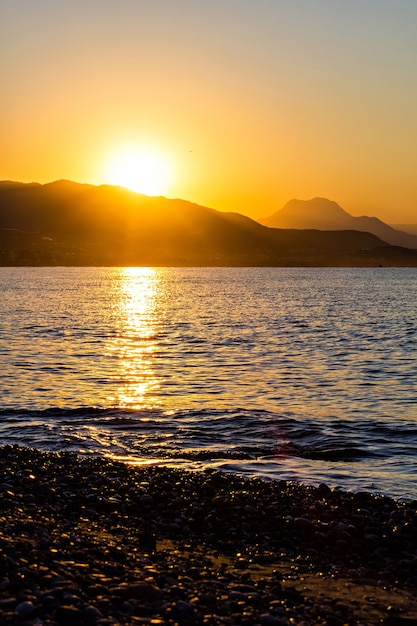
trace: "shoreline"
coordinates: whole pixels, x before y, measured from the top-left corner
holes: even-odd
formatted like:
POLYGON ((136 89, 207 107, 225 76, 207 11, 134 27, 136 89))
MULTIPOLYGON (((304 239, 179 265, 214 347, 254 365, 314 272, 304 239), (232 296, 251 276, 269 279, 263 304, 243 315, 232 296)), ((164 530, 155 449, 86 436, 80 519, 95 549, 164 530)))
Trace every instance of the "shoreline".
POLYGON ((50 453, 16 446, 0 447, 0 561, 0 623, 40 626, 79 625, 115 626, 119 624, 183 624, 284 626, 386 624, 417 624, 417 601, 414 597, 417 586, 417 502, 404 502, 363 492, 353 493, 327 487, 246 478, 213 470, 200 472, 149 465, 137 467, 100 457, 81 457, 65 452, 50 453))

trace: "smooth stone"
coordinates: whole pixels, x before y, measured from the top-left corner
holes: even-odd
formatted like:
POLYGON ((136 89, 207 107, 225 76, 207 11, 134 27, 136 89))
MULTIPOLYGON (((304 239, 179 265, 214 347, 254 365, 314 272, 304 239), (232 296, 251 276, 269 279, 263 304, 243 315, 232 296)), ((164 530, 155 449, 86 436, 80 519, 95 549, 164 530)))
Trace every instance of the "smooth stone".
POLYGON ((32 614, 35 608, 33 603, 30 601, 24 601, 19 604, 15 609, 15 611, 19 616, 23 618, 28 617, 32 614))
POLYGON ((178 600, 174 608, 174 615, 175 615, 179 618, 181 618, 190 617, 194 615, 194 609, 192 605, 187 602, 183 600, 178 600))
POLYGON ((10 597, 8 598, 1 598, 0 601, 0 610, 3 610, 12 609, 16 606, 17 602, 17 598, 10 597))
POLYGON ((314 528, 314 524, 308 519, 301 517, 299 517, 294 519, 294 526, 303 530, 309 531, 313 529, 314 528))
POLYGON ((260 622, 261 626, 283 626, 288 624, 288 620, 283 621, 283 619, 274 616, 270 614, 263 614, 260 618, 260 622))
POLYGON ((147 506, 151 506, 153 503, 153 497, 149 494, 143 494, 139 499, 140 503, 143 505, 147 506))
POLYGON ((57 608, 55 612, 54 619, 60 623, 71 626, 74 626, 80 623, 84 622, 84 617, 82 611, 75 607, 68 605, 68 606, 64 605, 57 608))
POLYGON ((136 583, 134 584, 130 584, 124 587, 121 587, 118 589, 126 599, 135 599, 147 602, 153 602, 159 600, 162 596, 160 589, 148 583, 136 583))
POLYGON ((85 614, 88 619, 92 621, 96 621, 102 618, 104 616, 103 615, 100 610, 95 607, 91 605, 90 605, 85 608, 85 614))

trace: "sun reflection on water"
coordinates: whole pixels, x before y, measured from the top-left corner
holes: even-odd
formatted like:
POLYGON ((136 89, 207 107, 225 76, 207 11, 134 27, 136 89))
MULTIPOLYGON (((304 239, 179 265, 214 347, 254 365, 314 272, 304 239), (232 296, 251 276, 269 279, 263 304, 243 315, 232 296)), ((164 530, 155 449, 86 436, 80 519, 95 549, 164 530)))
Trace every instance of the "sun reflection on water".
POLYGON ((117 374, 113 380, 117 379, 118 387, 116 394, 111 399, 116 406, 124 408, 138 409, 157 404, 157 392, 160 386, 160 382, 156 373, 155 362, 157 322, 157 298, 161 280, 161 270, 154 268, 120 268, 120 284, 117 301, 119 325, 117 337, 112 347, 112 351, 117 359, 117 374))

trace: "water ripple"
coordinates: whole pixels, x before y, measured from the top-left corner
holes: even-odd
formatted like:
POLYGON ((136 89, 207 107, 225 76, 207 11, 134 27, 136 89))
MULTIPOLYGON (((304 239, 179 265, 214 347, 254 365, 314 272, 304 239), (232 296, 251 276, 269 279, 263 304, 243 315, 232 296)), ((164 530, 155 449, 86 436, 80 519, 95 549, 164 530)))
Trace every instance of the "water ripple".
POLYGON ((270 477, 296 477, 302 480, 332 480, 346 486, 370 484, 370 488, 417 495, 410 478, 416 469, 417 321, 417 275, 414 269, 377 269, 193 268, 183 269, 117 268, 0 268, 0 357, 2 361, 0 408, 0 442, 13 443, 136 459, 164 459, 191 467, 210 465, 270 477))

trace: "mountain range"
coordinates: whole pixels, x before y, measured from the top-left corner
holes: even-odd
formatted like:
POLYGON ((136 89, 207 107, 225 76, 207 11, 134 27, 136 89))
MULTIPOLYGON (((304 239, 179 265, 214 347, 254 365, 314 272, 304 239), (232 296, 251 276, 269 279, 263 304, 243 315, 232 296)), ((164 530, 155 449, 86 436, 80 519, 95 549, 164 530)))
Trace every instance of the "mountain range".
POLYGON ((261 223, 269 227, 276 228, 334 230, 353 230, 372 233, 387 243, 391 245, 417 249, 417 234, 412 234, 395 229, 377 218, 364 216, 354 217, 340 207, 337 203, 324 198, 317 197, 307 201, 294 199, 289 201, 285 206, 266 219, 260 220, 261 223))
POLYGON ((370 232, 360 232, 356 229, 342 230, 329 230, 268 227, 238 213, 222 212, 182 200, 147 196, 109 185, 93 186, 63 180, 47 184, 26 184, 7 181, 0 182, 0 265, 62 265, 203 266, 375 266, 380 265, 417 266, 417 251, 388 244, 384 239, 370 232))

